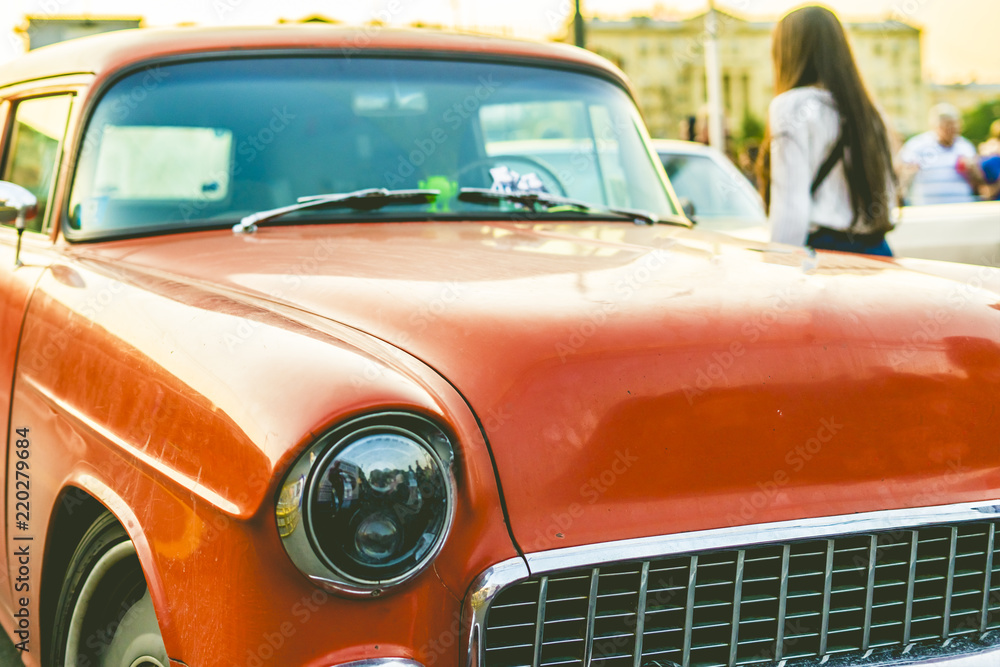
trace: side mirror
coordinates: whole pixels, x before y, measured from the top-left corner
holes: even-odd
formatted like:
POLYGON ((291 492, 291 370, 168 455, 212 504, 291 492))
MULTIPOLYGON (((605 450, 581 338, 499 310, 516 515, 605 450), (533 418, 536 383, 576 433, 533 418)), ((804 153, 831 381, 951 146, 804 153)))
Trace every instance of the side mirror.
POLYGON ((693 223, 697 223, 696 216, 696 207, 689 197, 680 197, 678 201, 681 205, 683 212, 693 223))
POLYGON ((0 181, 0 223, 7 224, 14 222, 17 231, 23 231, 27 220, 33 219, 37 214, 38 199, 29 191, 23 187, 6 181, 0 181))
POLYGON ((5 181, 0 181, 0 224, 14 222, 17 233, 17 243, 15 253, 15 268, 23 265, 20 259, 21 241, 27 220, 34 219, 37 214, 38 198, 24 187, 5 181))

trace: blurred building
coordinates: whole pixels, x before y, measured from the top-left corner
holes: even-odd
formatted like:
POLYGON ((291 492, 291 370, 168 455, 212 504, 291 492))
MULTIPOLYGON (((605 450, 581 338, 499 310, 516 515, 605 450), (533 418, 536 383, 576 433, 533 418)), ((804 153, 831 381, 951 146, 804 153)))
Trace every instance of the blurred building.
POLYGON ((142 18, 135 16, 98 17, 94 16, 26 16, 26 26, 17 31, 26 36, 29 50, 71 39, 107 32, 126 29, 138 28, 142 27, 142 18))
MULTIPOLYGON (((702 14, 683 20, 665 20, 637 17, 624 21, 589 20, 587 24, 587 47, 617 63, 634 83, 644 116, 654 136, 677 137, 680 124, 685 118, 696 115, 706 100, 703 48, 708 35, 705 26, 706 15, 702 14)), ((919 29, 897 21, 845 23, 861 73, 877 102, 890 117, 897 130, 906 135, 923 130, 928 108, 923 80, 919 29)), ((746 115, 763 122, 773 93, 773 70, 771 58, 771 35, 775 25, 774 21, 752 21, 719 11, 719 47, 724 105, 729 131, 739 137, 746 115)))
POLYGON ((930 105, 946 102, 951 104, 963 111, 967 111, 983 104, 1000 100, 1000 84, 988 84, 971 83, 967 84, 929 84, 928 93, 930 105))

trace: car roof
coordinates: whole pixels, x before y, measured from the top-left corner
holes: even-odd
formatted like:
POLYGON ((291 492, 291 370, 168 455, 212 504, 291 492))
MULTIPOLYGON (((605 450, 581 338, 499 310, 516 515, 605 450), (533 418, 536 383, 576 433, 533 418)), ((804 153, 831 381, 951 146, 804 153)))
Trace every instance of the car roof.
POLYGON ((17 83, 64 75, 91 74, 101 77, 130 66, 157 59, 196 54, 273 51, 279 52, 321 50, 344 56, 395 53, 494 58, 509 60, 539 60, 560 62, 567 66, 596 70, 630 88, 624 74, 608 61, 588 51, 564 44, 533 42, 483 35, 471 35, 419 29, 393 29, 376 26, 354 28, 308 25, 284 25, 236 28, 188 27, 136 29, 117 31, 66 41, 32 51, 0 68, 0 88, 17 83))

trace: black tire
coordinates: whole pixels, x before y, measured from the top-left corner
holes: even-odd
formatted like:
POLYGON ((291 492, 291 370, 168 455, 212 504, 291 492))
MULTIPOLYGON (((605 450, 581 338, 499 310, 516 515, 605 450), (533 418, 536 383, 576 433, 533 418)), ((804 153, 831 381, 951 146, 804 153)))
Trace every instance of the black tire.
POLYGON ((48 664, 52 666, 83 665, 90 667, 170 667, 144 577, 135 549, 124 530, 112 514, 104 513, 91 525, 73 554, 61 589, 53 630, 53 640, 48 664))

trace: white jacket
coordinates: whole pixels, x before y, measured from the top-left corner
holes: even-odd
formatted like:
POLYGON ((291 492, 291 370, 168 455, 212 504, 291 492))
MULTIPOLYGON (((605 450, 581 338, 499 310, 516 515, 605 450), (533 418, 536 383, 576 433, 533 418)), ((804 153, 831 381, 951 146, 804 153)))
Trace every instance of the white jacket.
POLYGON ((819 226, 846 231, 854 218, 843 160, 839 160, 812 196, 810 190, 815 176, 840 137, 840 116, 831 93, 825 89, 810 86, 791 89, 773 99, 769 109, 769 124, 771 136, 771 175, 769 215, 772 241, 804 246, 810 232, 819 226))

